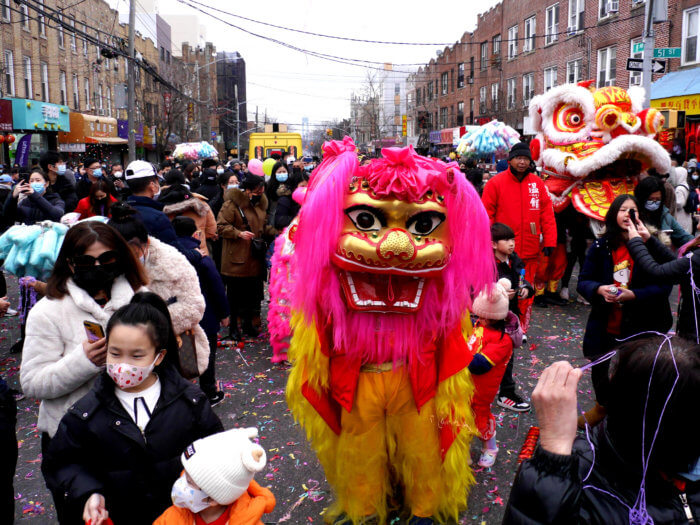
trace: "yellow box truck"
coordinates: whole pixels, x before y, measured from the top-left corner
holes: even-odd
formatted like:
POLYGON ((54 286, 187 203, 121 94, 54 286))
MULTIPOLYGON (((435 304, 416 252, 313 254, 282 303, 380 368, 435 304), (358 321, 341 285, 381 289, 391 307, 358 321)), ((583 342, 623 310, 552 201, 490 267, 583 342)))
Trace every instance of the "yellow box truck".
POLYGON ((249 159, 255 158, 262 160, 270 157, 274 153, 281 155, 287 152, 298 159, 302 154, 302 139, 299 133, 268 132, 264 133, 251 133, 249 140, 249 159))

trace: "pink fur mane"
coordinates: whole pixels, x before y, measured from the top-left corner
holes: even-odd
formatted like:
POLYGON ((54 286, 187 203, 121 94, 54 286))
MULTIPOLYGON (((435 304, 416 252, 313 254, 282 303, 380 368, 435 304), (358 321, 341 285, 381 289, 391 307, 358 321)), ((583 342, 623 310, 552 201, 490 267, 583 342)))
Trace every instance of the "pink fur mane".
POLYGON ((359 168, 354 144, 348 136, 342 141, 325 142, 324 147, 324 160, 313 173, 301 212, 296 240, 294 268, 295 293, 293 299, 293 307, 304 312, 308 319, 315 319, 320 328, 329 322, 332 328, 333 347, 339 351, 357 355, 365 362, 397 362, 415 358, 419 350, 430 341, 441 338, 457 327, 478 291, 496 281, 488 218, 477 193, 459 171, 456 163, 447 164, 417 155, 412 147, 382 149, 383 158, 374 160, 367 166, 359 168), (418 201, 429 189, 445 196, 452 249, 451 258, 441 277, 427 280, 423 306, 417 314, 380 314, 351 312, 346 306, 336 270, 331 261, 344 220, 344 202, 349 184, 354 176, 361 176, 367 180, 374 191, 381 196, 391 195, 407 201, 418 201))

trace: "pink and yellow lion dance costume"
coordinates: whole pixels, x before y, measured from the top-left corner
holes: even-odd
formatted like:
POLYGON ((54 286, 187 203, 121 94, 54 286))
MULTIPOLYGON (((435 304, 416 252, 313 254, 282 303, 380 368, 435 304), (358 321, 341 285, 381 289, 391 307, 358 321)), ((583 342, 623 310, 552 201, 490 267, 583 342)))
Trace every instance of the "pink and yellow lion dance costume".
POLYGON ((294 235, 292 317, 293 334, 288 355, 292 363, 286 396, 294 416, 304 428, 324 468, 336 499, 325 518, 356 523, 371 515, 384 524, 399 497, 407 514, 443 521, 454 519, 466 508, 468 489, 475 482, 469 466, 469 443, 475 431, 470 400, 474 388, 467 368, 470 358, 462 330, 470 330, 467 313, 472 296, 496 280, 487 218, 477 194, 455 165, 418 156, 411 147, 386 149, 367 166, 359 167, 352 139, 324 143, 324 161, 313 173, 294 235))

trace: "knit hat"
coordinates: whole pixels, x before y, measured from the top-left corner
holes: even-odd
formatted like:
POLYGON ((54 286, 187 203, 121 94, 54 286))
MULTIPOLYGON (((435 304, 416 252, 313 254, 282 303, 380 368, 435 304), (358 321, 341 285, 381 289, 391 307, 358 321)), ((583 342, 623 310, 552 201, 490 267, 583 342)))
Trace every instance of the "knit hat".
POLYGON ((237 500, 248 488, 256 472, 260 472, 266 466, 266 457, 264 449, 259 445, 252 442, 251 438, 257 437, 258 433, 256 427, 241 429, 233 429, 200 439, 190 444, 180 458, 185 470, 200 489, 220 505, 228 505, 237 500))
POLYGON ((511 282, 507 279, 501 278, 493 287, 489 295, 486 290, 481 292, 473 302, 471 312, 481 318, 496 320, 501 320, 506 318, 509 310, 509 300, 506 292, 511 288, 511 282))
POLYGON ((532 160, 531 152, 528 144, 524 142, 520 142, 516 144, 511 148, 508 158, 508 162, 509 161, 516 157, 520 156, 524 156, 532 160))

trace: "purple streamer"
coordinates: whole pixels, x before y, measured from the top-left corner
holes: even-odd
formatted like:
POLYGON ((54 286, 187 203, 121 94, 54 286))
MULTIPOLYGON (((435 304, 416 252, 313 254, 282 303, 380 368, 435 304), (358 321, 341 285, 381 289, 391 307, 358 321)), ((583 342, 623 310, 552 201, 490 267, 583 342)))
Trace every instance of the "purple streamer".
MULTIPOLYGON (((672 345, 670 336, 656 332, 651 331, 639 333, 623 339, 617 339, 620 343, 641 335, 650 334, 661 336, 664 340, 660 345, 655 356, 649 380, 643 415, 642 444, 642 478, 639 491, 634 504, 631 508, 614 494, 593 485, 586 485, 582 487, 583 490, 592 489, 611 496, 629 509, 629 524, 634 525, 653 525, 654 521, 648 512, 646 501, 646 477, 650 459, 665 411, 679 379, 679 372, 672 345), (669 345, 669 349, 676 373, 676 377, 663 405, 655 431, 648 452, 645 457, 646 427, 647 409, 653 375, 658 358, 665 344, 669 345)), ((592 472, 595 462, 595 448, 590 438, 588 422, 586 422, 586 438, 593 454, 593 461, 588 473, 582 481, 586 482, 592 472)), ((582 368, 589 368, 612 357, 616 352, 611 352, 582 368)))
POLYGON ((37 294, 35 288, 31 285, 37 281, 33 276, 26 276, 19 279, 19 287, 20 291, 19 304, 19 315, 20 323, 24 323, 27 315, 31 309, 37 302, 37 294))

